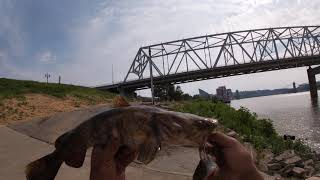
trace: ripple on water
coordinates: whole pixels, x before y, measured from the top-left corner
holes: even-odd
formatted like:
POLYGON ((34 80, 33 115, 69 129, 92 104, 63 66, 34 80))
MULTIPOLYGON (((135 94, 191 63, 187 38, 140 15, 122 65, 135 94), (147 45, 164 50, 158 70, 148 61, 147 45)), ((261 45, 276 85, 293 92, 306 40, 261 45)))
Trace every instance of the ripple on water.
POLYGON ((260 118, 267 118, 271 119, 277 132, 281 134, 281 135, 286 134, 293 135, 303 140, 315 150, 320 152, 320 110, 319 103, 312 103, 310 97, 309 92, 302 92, 304 93, 299 93, 280 95, 268 96, 252 98, 231 101, 231 106, 238 108, 242 106, 249 108, 252 112, 256 112, 260 118))

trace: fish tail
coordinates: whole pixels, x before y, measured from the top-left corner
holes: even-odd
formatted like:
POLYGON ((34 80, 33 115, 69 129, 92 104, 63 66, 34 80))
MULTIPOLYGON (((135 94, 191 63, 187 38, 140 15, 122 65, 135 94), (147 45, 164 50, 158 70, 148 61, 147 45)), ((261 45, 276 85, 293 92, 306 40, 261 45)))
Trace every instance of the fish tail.
POLYGON ((27 165, 25 170, 26 178, 28 180, 54 180, 55 177, 58 172, 59 169, 63 162, 64 161, 60 159, 58 155, 57 150, 55 150, 55 151, 35 161, 34 161, 27 165))

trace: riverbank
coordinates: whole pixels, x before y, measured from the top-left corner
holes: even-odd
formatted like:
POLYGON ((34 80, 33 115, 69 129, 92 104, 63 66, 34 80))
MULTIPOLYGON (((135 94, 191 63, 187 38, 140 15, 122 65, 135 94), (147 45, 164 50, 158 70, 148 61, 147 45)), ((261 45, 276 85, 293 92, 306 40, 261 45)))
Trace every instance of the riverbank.
POLYGON ((238 139, 244 144, 248 143, 253 146, 257 154, 256 162, 260 169, 261 170, 272 175, 277 174, 286 177, 294 176, 298 178, 303 178, 312 176, 312 175, 320 173, 320 155, 315 152, 301 140, 284 140, 276 131, 271 121, 267 119, 259 118, 255 113, 251 113, 247 108, 242 107, 237 110, 224 103, 199 100, 195 101, 189 101, 176 103, 171 107, 177 111, 192 113, 202 116, 216 118, 223 127, 221 128, 225 131, 235 131, 238 135, 238 139))
POLYGON ((17 121, 23 121, 50 116, 56 113, 63 112, 68 112, 87 107, 94 105, 110 104, 115 94, 98 90, 92 88, 77 86, 62 84, 44 83, 32 81, 26 81, 0 78, 0 124, 5 125, 17 121))

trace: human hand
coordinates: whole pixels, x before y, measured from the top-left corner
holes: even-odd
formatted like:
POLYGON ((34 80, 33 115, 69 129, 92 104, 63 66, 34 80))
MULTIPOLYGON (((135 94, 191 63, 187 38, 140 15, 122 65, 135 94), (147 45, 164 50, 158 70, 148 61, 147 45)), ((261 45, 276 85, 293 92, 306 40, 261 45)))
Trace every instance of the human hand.
POLYGON ((125 146, 119 147, 119 140, 117 139, 112 139, 108 145, 100 146, 95 146, 92 151, 91 162, 90 180, 125 180, 125 169, 134 159, 136 155, 135 151, 125 146))
POLYGON ((233 138, 225 135, 221 133, 215 133, 208 136, 208 141, 210 144, 214 144, 214 148, 217 148, 215 152, 216 152, 215 157, 218 167, 206 180, 221 179, 226 179, 231 180, 236 179, 259 180, 263 180, 263 178, 257 169, 254 163, 250 154, 240 142, 233 138))

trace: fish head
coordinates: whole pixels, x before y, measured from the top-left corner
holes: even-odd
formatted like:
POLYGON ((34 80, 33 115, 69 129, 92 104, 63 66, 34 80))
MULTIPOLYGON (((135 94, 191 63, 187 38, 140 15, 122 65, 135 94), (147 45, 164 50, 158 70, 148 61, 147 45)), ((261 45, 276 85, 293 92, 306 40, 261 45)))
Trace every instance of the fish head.
POLYGON ((207 118, 188 113, 174 112, 169 112, 160 115, 159 120, 160 122, 159 126, 161 138, 162 138, 162 142, 174 145, 196 146, 201 145, 205 142, 207 137, 217 126, 217 120, 211 118, 207 118))

